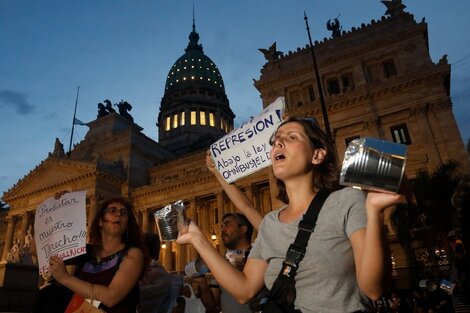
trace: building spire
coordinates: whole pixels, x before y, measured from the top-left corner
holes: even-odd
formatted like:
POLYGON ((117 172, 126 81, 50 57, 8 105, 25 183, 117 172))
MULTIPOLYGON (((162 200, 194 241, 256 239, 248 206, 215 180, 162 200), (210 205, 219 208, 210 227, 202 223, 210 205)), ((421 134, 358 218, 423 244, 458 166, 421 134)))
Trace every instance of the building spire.
POLYGON ((195 32, 195 15, 194 2, 193 4, 193 18, 192 31, 195 32))
POLYGON ((185 50, 186 54, 187 53, 191 51, 198 51, 203 52, 203 49, 201 44, 198 44, 199 39, 199 35, 196 31, 195 20, 195 14, 194 3, 193 5, 193 14, 192 31, 189 36, 189 40, 190 40, 186 49, 185 50))

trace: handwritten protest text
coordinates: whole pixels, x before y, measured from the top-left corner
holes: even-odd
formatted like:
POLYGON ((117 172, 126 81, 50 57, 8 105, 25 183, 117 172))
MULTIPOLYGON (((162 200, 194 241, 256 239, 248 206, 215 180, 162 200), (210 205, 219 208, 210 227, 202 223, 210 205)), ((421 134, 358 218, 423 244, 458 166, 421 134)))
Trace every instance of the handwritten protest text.
POLYGON ((37 213, 39 213, 39 217, 42 217, 44 213, 45 214, 49 214, 65 206, 73 205, 78 203, 78 201, 74 198, 70 198, 72 199, 62 199, 51 206, 47 206, 46 204, 42 204, 41 206, 37 208, 37 213))
POLYGON ((77 246, 80 239, 86 238, 86 231, 82 230, 77 234, 71 236, 67 236, 65 233, 62 238, 51 243, 48 243, 43 246, 42 249, 47 259, 52 255, 59 254, 60 257, 62 255, 58 253, 68 250, 67 251, 67 255, 64 255, 64 257, 69 256, 74 256, 74 252, 69 249, 77 246))
POLYGON ((267 129, 272 129, 272 126, 274 126, 276 121, 273 120, 273 115, 260 120, 246 129, 242 129, 238 132, 225 137, 221 140, 211 145, 211 151, 215 158, 216 157, 226 150, 234 146, 238 143, 242 143, 251 138, 255 135, 267 129))

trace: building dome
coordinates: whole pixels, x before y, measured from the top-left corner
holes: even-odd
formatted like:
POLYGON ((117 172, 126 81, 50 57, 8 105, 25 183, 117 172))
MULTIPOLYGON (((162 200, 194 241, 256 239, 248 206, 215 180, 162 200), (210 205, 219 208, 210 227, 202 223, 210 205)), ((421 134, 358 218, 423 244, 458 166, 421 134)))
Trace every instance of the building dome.
POLYGON ((235 116, 231 109, 225 91, 223 80, 218 68, 212 60, 204 54, 202 45, 198 43, 199 35, 196 31, 193 18, 192 30, 189 36, 189 42, 184 54, 175 62, 168 73, 163 97, 161 102, 159 115, 157 120, 159 143, 176 155, 181 155, 201 149, 206 149, 212 143, 225 134, 233 129, 233 120, 235 116))
POLYGON ((190 36, 190 42, 186 49, 186 53, 179 58, 173 65, 168 73, 165 88, 165 92, 169 92, 198 86, 213 90, 217 92, 225 93, 224 85, 222 77, 215 63, 207 56, 203 52, 202 46, 196 43, 199 37, 193 27, 193 30, 190 36))

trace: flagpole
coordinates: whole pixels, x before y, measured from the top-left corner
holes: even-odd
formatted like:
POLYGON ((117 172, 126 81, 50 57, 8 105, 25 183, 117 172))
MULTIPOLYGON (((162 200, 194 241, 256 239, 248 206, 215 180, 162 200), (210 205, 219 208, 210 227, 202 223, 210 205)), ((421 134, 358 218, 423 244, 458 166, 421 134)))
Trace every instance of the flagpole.
POLYGON ((79 86, 77 86, 77 90, 75 106, 74 111, 72 123, 72 127, 70 140, 68 153, 67 154, 69 158, 70 156, 71 150, 73 137, 74 129, 76 114, 77 107, 79 94, 79 86))
POLYGON ((304 18, 308 35, 309 42, 310 46, 311 55, 313 62, 314 70, 317 86, 322 113, 326 133, 330 140, 334 141, 331 133, 327 110, 326 105, 323 94, 323 90, 318 69, 314 51, 314 47, 312 42, 308 20, 307 16, 304 10, 304 18))

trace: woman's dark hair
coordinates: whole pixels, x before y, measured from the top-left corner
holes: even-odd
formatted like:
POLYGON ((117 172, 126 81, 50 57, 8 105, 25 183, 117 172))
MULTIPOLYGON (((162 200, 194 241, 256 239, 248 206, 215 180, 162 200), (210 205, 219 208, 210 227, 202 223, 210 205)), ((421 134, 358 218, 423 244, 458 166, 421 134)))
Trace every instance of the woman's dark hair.
MULTIPOLYGON (((313 147, 313 148, 317 149, 321 148, 325 150, 326 153, 323 161, 317 165, 312 164, 312 169, 313 173, 312 177, 313 181, 313 186, 318 190, 322 189, 331 192, 338 189, 339 183, 339 177, 338 162, 336 152, 332 140, 328 138, 326 134, 320 129, 315 119, 311 118, 294 117, 290 117, 280 124, 278 128, 288 123, 295 122, 300 124, 303 128, 313 147)), ((287 204, 289 203, 288 197, 284 182, 281 180, 277 179, 277 186, 279 191, 277 197, 278 199, 287 204)), ((276 130, 274 134, 278 131, 276 130)))
POLYGON ((102 240, 100 223, 100 219, 102 219, 109 204, 114 203, 119 203, 127 209, 128 213, 128 217, 127 230, 123 234, 121 238, 122 242, 126 244, 126 247, 134 247, 143 248, 142 235, 141 231, 136 219, 132 205, 128 201, 122 197, 115 197, 106 200, 102 203, 98 211, 93 220, 92 224, 90 228, 90 241, 93 245, 102 246, 102 240))
POLYGON ((160 246, 161 243, 158 235, 154 233, 148 232, 144 234, 144 243, 146 251, 145 251, 148 256, 153 259, 158 260, 161 247, 160 246))

